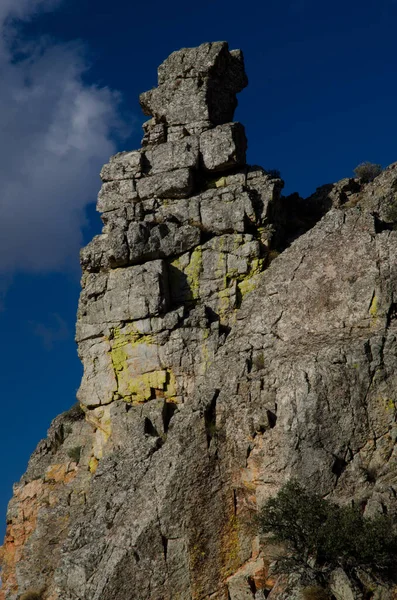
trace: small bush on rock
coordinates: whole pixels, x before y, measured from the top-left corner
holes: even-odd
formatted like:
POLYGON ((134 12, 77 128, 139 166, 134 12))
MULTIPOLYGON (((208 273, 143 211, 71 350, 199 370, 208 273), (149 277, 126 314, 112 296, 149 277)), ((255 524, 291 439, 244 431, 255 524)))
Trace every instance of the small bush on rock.
POLYGON ((395 224, 397 221, 397 204, 394 198, 393 199, 393 200, 388 202, 385 207, 384 214, 387 221, 387 222, 391 222, 395 224))
POLYGON ((81 446, 77 446, 68 450, 68 454, 69 458, 77 464, 79 463, 81 455, 82 448, 81 446))
POLYGON ((382 515, 371 518, 365 518, 359 508, 347 506, 338 506, 308 491, 294 480, 287 483, 279 492, 276 497, 267 501, 260 515, 261 530, 265 533, 272 533, 274 541, 284 543, 288 550, 291 558, 295 563, 309 567, 313 570, 322 572, 340 567, 347 571, 360 567, 379 574, 391 571, 397 552, 397 538, 395 524, 389 517, 382 515))
POLYGON ((65 412, 65 417, 70 421, 78 421, 84 419, 85 415, 85 414, 80 404, 81 403, 76 402, 68 411, 65 412))
POLYGON ((367 183, 372 181, 381 173, 383 169, 382 169, 381 165, 368 162, 363 162, 357 166, 354 170, 356 177, 360 179, 362 183, 367 183))

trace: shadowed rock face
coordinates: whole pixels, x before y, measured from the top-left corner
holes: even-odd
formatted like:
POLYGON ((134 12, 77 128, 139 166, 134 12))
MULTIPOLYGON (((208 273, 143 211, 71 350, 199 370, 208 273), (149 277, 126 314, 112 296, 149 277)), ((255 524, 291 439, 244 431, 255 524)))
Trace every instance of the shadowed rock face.
MULTIPOLYGON (((396 310, 395 297, 397 244, 395 198, 397 171, 394 164, 369 185, 347 180, 320 189, 309 199, 280 197, 283 181, 245 163, 246 141, 242 124, 231 123, 238 93, 246 84, 242 55, 221 42, 175 52, 159 67, 159 86, 140 97, 142 106, 153 118, 146 124, 142 150, 117 154, 103 169, 98 204, 104 224, 103 231, 81 253, 83 272, 76 336, 85 373, 78 394, 81 407, 58 417, 36 450, 9 506, 7 536, 2 552, 2 600, 17 600, 25 592, 37 592, 43 600, 244 600, 300 598, 299 582, 269 578, 270 548, 258 536, 255 516, 262 503, 293 475, 339 502, 359 502, 369 514, 395 511, 396 477, 396 310)), ((335 581, 347 586, 342 574, 335 573, 335 581)), ((382 598, 391 598, 391 589, 385 586, 382 598)))

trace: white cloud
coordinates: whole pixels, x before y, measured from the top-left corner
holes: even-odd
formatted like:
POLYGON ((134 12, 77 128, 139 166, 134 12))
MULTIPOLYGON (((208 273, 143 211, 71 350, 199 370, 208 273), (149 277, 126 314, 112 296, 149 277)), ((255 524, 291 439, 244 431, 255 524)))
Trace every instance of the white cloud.
POLYGON ((38 11, 49 10, 59 5, 61 0, 1 0, 0 7, 0 20, 3 24, 8 19, 16 18, 25 20, 29 18, 38 11))
POLYGON ((43 272, 63 269, 75 261, 81 241, 81 230, 85 220, 85 205, 95 200, 99 185, 98 174, 101 166, 115 150, 111 135, 114 127, 117 123, 118 95, 106 88, 85 85, 83 76, 87 68, 79 44, 46 44, 41 40, 24 48, 24 60, 15 60, 15 19, 27 19, 41 9, 50 9, 59 3, 55 0, 0 0, 0 71, 2 83, 0 89, 0 273, 8 276, 17 271, 43 272))

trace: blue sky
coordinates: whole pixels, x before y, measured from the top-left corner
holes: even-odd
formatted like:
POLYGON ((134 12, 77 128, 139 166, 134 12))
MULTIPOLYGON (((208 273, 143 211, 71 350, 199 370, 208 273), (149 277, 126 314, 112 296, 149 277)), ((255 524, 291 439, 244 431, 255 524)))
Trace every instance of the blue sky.
POLYGON ((351 175, 354 167, 365 159, 385 165, 397 160, 396 79, 395 74, 397 2, 390 0, 336 0, 331 3, 308 0, 247 0, 243 3, 232 0, 212 0, 139 3, 122 0, 0 0, 0 68, 2 79, 0 94, 0 307, 1 354, 0 385, 3 412, 0 422, 1 469, 0 508, 3 523, 12 483, 19 479, 36 444, 43 437, 52 418, 73 404, 82 373, 73 338, 79 286, 78 248, 98 231, 101 223, 93 205, 100 183, 98 173, 101 166, 114 151, 139 147, 142 121, 137 95, 156 84, 156 67, 175 49, 221 39, 244 51, 250 84, 240 95, 236 117, 245 124, 249 141, 249 162, 281 170, 288 193, 295 191, 308 196, 317 186, 351 175))

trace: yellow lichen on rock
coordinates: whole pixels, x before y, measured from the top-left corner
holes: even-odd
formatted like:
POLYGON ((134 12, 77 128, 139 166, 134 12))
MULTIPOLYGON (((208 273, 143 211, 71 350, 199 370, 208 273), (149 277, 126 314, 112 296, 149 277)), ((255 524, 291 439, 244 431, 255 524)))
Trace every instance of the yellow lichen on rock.
POLYGON ((174 375, 170 369, 149 372, 132 378, 128 383, 128 385, 130 396, 125 398, 125 400, 135 404, 143 403, 155 397, 163 397, 170 401, 176 394, 176 380, 174 375))
POLYGON ((218 188, 226 187, 227 183, 226 177, 221 177, 215 181, 215 187, 218 188))
POLYGON ((103 457, 105 447, 108 442, 112 432, 112 427, 110 411, 110 405, 98 407, 90 411, 86 416, 87 420, 95 429, 93 448, 92 452, 94 457, 99 460, 103 457))
POLYGON ((233 285, 232 287, 221 290, 218 294, 218 311, 221 324, 229 324, 231 316, 234 316, 235 302, 235 290, 233 285))
POLYGON ((236 515, 233 514, 225 526, 221 540, 221 552, 223 568, 222 569, 222 578, 226 579, 235 572, 240 566, 240 558, 239 523, 236 515))
POLYGON ((152 389, 157 390, 164 390, 167 378, 167 374, 165 370, 161 370, 142 374, 142 375, 135 377, 128 382, 128 387, 134 402, 144 402, 148 400, 152 397, 152 389))
POLYGON ((184 272, 185 272, 191 292, 192 296, 194 300, 198 299, 200 295, 200 275, 202 271, 203 266, 202 257, 202 246, 197 246, 193 251, 190 257, 189 263, 184 272))
POLYGON ((259 282, 259 276, 265 269, 265 258, 256 258, 251 261, 250 266, 249 272, 245 275, 239 280, 237 285, 242 299, 249 293, 254 290, 255 290, 259 282))
POLYGON ((371 302, 371 304, 369 310, 370 316, 373 318, 371 319, 376 319, 378 316, 378 299, 375 293, 374 295, 371 302))
POLYGON ((99 460, 95 457, 93 455, 90 459, 88 464, 89 470, 92 474, 95 474, 99 464, 99 460))

